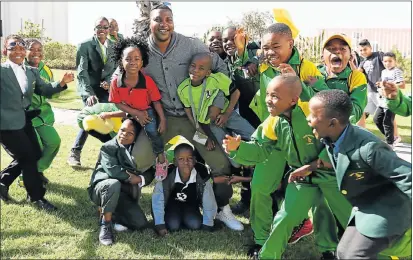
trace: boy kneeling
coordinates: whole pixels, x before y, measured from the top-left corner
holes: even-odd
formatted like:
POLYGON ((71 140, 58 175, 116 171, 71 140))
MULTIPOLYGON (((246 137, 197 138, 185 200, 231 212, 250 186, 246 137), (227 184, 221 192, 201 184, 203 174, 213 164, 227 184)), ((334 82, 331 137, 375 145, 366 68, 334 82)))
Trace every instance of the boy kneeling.
POLYGON ((189 229, 194 230, 200 229, 212 231, 215 216, 217 211, 217 207, 208 170, 205 165, 196 162, 193 147, 183 142, 174 149, 174 165, 170 165, 166 179, 156 184, 154 190, 152 197, 152 205, 153 217, 156 231, 161 236, 167 235, 167 230, 172 231, 178 231, 184 226, 189 229), (203 217, 198 209, 201 205, 203 212, 203 217))
POLYGON ((99 157, 88 188, 89 196, 94 203, 99 206, 99 210, 101 214, 101 227, 99 237, 100 243, 104 245, 110 245, 114 243, 112 215, 116 213, 116 222, 128 228, 137 230, 144 228, 147 224, 147 220, 142 210, 136 201, 139 196, 140 188, 146 184, 150 184, 154 177, 154 171, 147 171, 141 175, 136 174, 136 165, 131 155, 132 150, 138 127, 135 122, 130 119, 126 119, 122 124, 116 137, 102 145, 100 152, 99 157))

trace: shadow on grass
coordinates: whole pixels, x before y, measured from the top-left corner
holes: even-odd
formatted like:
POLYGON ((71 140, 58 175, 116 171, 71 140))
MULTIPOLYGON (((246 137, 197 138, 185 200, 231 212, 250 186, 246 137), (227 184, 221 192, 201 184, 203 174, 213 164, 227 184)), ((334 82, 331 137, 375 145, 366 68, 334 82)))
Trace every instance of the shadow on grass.
MULTIPOLYGON (((155 257, 184 258, 187 256, 187 252, 199 252, 203 254, 212 253, 221 254, 226 251, 229 254, 244 254, 247 250, 244 239, 250 230, 246 224, 246 231, 242 232, 231 231, 225 227, 214 232, 190 231, 185 230, 168 234, 167 238, 159 238, 155 233, 153 229, 153 222, 149 219, 151 204, 151 195, 152 187, 150 187, 150 193, 147 187, 143 192, 139 202, 149 221, 147 229, 140 231, 115 233, 115 242, 121 244, 126 244, 134 254, 141 255, 145 258, 151 256, 155 257)), ((97 207, 90 200, 86 189, 55 183, 51 183, 48 188, 48 192, 58 194, 59 196, 75 200, 75 204, 55 203, 59 210, 56 214, 57 217, 73 226, 74 228, 87 231, 87 235, 80 240, 77 244, 78 249, 82 252, 80 259, 94 258, 99 257, 96 250, 106 250, 98 243, 98 235, 99 233, 97 207)))
POLYGON ((39 247, 38 245, 26 245, 26 246, 22 248, 22 247, 10 249, 2 249, 1 252, 1 256, 2 258, 8 256, 17 255, 21 255, 46 254, 48 251, 48 249, 43 247, 39 247))

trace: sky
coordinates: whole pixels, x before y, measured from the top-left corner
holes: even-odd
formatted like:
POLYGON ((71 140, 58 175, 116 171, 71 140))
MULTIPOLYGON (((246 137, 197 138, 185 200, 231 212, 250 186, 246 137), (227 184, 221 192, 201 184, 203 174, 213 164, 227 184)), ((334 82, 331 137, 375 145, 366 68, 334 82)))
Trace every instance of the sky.
MULTIPOLYGON (((196 33, 201 37, 212 25, 225 24, 230 20, 240 20, 243 13, 253 10, 264 11, 270 11, 274 8, 284 8, 289 11, 291 18, 302 35, 307 36, 313 35, 318 29, 327 28, 411 28, 411 16, 412 8, 410 2, 318 2, 314 3, 294 2, 259 2, 255 3, 239 2, 177 2, 171 1, 171 5, 174 15, 175 31, 190 36, 196 33)), ((114 18, 118 21, 120 32, 127 36, 131 36, 133 20, 139 16, 139 11, 134 1, 132 2, 69 2, 69 43, 76 44, 93 35, 93 28, 95 19, 102 15, 108 18, 114 18)))

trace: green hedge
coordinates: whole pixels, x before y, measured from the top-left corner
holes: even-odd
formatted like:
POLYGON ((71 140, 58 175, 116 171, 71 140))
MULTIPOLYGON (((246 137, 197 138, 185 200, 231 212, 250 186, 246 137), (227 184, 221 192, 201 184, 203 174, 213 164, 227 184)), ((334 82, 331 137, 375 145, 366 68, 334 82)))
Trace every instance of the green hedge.
POLYGON ((76 50, 77 50, 76 46, 69 44, 62 44, 58 42, 49 42, 44 45, 44 57, 45 57, 44 61, 50 68, 57 69, 75 69, 76 65, 76 50))

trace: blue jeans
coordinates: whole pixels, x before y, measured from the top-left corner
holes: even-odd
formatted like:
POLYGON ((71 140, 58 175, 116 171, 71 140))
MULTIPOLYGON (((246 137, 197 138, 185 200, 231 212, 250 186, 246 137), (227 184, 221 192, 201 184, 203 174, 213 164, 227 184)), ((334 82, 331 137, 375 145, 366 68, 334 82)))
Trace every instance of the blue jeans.
MULTIPOLYGON (((80 129, 76 137, 75 142, 73 145, 72 150, 72 151, 76 150, 81 151, 87 139, 88 135, 88 134, 85 130, 81 129, 80 129)), ((108 96, 108 94, 104 96, 97 96, 99 102, 102 103, 108 103, 109 94, 108 96)), ((82 101, 85 107, 86 105, 86 101, 88 97, 82 96, 82 101)))
POLYGON ((164 152, 164 144, 162 139, 161 136, 158 131, 157 116, 152 108, 148 108, 146 111, 148 112, 148 116, 152 119, 149 123, 144 126, 145 133, 146 133, 151 142, 153 151, 156 155, 160 154, 164 152))
MULTIPOLYGON (((215 137, 218 142, 217 146, 222 148, 222 144, 226 134, 230 135, 234 132, 236 134, 240 135, 243 140, 250 141, 251 137, 255 130, 247 120, 242 117, 235 111, 233 111, 227 121, 223 127, 219 127, 215 125, 212 121, 210 124, 210 128, 215 137)), ((240 164, 237 163, 230 158, 231 165, 236 168, 240 168, 240 164)))

